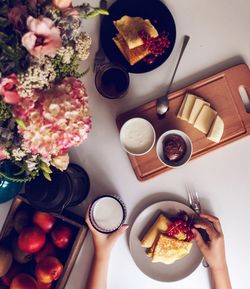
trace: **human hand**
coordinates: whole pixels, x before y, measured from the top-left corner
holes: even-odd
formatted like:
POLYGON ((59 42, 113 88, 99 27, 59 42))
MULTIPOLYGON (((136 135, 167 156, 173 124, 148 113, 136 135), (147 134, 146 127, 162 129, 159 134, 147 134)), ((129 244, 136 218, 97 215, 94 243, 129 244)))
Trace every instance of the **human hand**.
POLYGON ((92 235, 95 249, 95 255, 98 257, 108 257, 117 239, 126 231, 129 226, 126 224, 122 225, 118 230, 114 232, 109 234, 105 234, 98 231, 93 227, 90 221, 89 217, 89 213, 90 205, 89 207, 86 214, 85 219, 86 222, 92 235))
POLYGON ((204 219, 204 222, 200 222, 194 225, 195 229, 192 229, 195 239, 195 240, 203 255, 209 265, 211 269, 215 269, 218 270, 226 268, 225 248, 224 243, 224 238, 220 222, 218 218, 210 215, 204 214, 200 214, 200 217, 204 219), (210 240, 207 242, 204 241, 201 235, 197 229, 204 229, 208 235, 210 240))

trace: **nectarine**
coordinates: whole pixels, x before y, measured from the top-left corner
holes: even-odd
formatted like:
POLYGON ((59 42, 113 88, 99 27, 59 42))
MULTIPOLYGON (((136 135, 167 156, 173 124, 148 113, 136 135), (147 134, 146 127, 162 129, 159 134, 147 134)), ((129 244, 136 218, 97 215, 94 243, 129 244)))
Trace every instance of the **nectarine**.
POLYGON ((48 257, 39 262, 36 266, 35 273, 36 277, 39 282, 47 284, 51 283, 59 278, 63 270, 63 266, 59 260, 55 257, 50 257, 52 256, 48 257))
POLYGON ((21 251, 28 253, 35 253, 39 251, 44 245, 46 240, 45 233, 37 226, 31 226, 33 227, 28 227, 24 229, 23 229, 18 238, 18 246, 21 251))
POLYGON ((38 289, 36 280, 31 276, 27 274, 18 274, 12 281, 10 287, 10 289, 38 289))
POLYGON ((53 226, 56 221, 55 217, 50 214, 45 212, 38 211, 34 213, 33 218, 33 223, 37 225, 46 233, 47 233, 51 230, 53 226))

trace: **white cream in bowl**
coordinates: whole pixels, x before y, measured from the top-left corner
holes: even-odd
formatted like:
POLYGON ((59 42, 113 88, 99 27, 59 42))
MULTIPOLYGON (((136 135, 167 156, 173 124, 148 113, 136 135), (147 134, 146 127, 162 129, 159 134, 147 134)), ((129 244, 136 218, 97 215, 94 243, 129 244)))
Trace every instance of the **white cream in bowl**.
POLYGON ((155 142, 155 138, 156 138, 154 129, 150 122, 145 119, 141 118, 133 118, 124 123, 124 124, 121 129, 120 134, 120 139, 122 146, 127 153, 134 155, 141 155, 145 154, 151 150, 155 142))

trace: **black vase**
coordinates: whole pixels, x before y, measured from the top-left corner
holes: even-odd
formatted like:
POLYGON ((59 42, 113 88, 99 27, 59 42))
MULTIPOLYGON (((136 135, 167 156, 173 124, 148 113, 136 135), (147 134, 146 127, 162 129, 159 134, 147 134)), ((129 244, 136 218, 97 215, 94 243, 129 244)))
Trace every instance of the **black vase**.
POLYGON ((79 166, 75 164, 69 164, 67 170, 63 172, 54 168, 52 170, 52 181, 46 180, 42 174, 32 181, 25 185, 25 197, 30 203, 34 207, 39 210, 48 212, 52 212, 61 213, 66 207, 70 207, 75 206, 81 203, 87 196, 89 192, 90 187, 90 183, 88 175, 84 169, 79 166))

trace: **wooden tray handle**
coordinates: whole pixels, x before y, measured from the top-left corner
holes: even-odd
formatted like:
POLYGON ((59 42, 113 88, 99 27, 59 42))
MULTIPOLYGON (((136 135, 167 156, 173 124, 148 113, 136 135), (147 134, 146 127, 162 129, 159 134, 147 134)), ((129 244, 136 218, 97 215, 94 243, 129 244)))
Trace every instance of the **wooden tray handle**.
POLYGON ((244 87, 246 92, 248 96, 248 100, 250 101, 250 72, 249 68, 246 64, 242 64, 236 66, 229 69, 228 70, 226 76, 228 83, 229 86, 234 96, 235 102, 235 103, 241 116, 241 118, 247 130, 248 134, 250 134, 250 112, 245 105, 243 101, 239 91, 240 87, 244 87))

